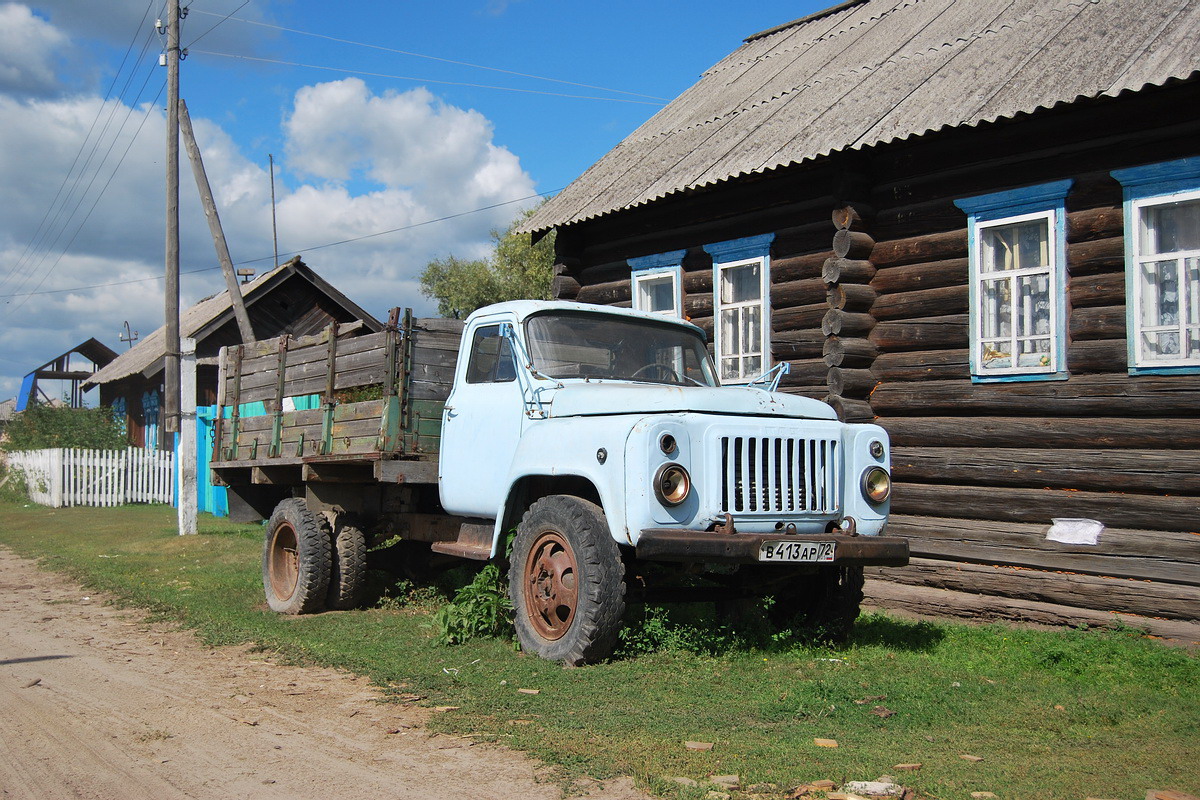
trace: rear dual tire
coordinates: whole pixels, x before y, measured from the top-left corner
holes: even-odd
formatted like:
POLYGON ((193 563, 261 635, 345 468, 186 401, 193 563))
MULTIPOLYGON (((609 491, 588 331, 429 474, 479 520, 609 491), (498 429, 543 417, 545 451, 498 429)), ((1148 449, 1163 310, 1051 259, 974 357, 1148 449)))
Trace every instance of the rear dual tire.
POLYGON ((314 613, 327 609, 348 609, 358 606, 365 581, 366 557, 366 539, 361 529, 340 517, 335 519, 335 530, 324 515, 312 513, 302 498, 290 498, 279 503, 267 525, 262 562, 262 578, 268 606, 275 612, 294 615, 314 613))
POLYGON ((299 498, 289 498, 279 503, 268 522, 262 562, 262 576, 268 606, 274 611, 286 614, 302 614, 318 612, 325 607, 331 569, 332 551, 330 537, 320 518, 309 510, 304 500, 299 498))

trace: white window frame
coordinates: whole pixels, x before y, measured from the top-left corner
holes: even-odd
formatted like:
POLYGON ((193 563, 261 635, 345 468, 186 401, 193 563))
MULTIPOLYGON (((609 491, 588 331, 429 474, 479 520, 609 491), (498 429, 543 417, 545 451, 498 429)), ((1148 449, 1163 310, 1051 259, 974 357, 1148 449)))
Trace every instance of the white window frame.
POLYGON ((669 316, 683 318, 682 279, 682 266, 677 266, 649 268, 632 272, 632 307, 637 310, 669 316), (657 310, 642 307, 642 299, 641 286, 646 283, 663 279, 670 278, 672 294, 672 308, 657 310))
POLYGON ((1200 189, 1191 191, 1133 199, 1130 204, 1131 216, 1128 248, 1130 252, 1127 265, 1127 286, 1131 294, 1128 317, 1130 364, 1135 370, 1167 369, 1175 367, 1200 367, 1200 350, 1190 357, 1184 356, 1173 358, 1152 357, 1145 352, 1143 335, 1148 328, 1169 330, 1162 326, 1143 326, 1141 311, 1146 289, 1143 267, 1146 263, 1174 260, 1179 273, 1179 321, 1173 328, 1180 336, 1181 343, 1188 341, 1188 329, 1196 326, 1188 323, 1189 310, 1200 305, 1200 280, 1189 284, 1184 264, 1185 260, 1200 258, 1200 249, 1187 250, 1156 254, 1141 253, 1141 245, 1146 224, 1144 210, 1180 201, 1200 200, 1200 189))
POLYGON ((742 384, 750 382, 771 369, 770 345, 769 264, 767 257, 761 256, 714 263, 714 358, 720 380, 724 383, 742 384), (724 312, 757 307, 760 314, 760 333, 757 352, 746 350, 735 352, 728 350, 729 345, 722 335, 722 317, 724 312), (759 297, 753 300, 730 303, 723 302, 721 298, 722 276, 726 271, 753 265, 759 266, 759 297), (730 359, 738 359, 737 375, 729 378, 725 375, 723 362, 730 359), (751 371, 746 370, 744 365, 745 359, 759 356, 759 368, 751 371))
MULTIPOLYGON (((722 358, 746 358, 747 353, 726 353, 726 343, 721 334, 721 314, 726 305, 721 302, 721 270, 756 263, 760 264, 760 296, 758 304, 761 308, 760 344, 760 369, 753 375, 745 373, 743 365, 739 364, 738 377, 730 378, 719 377, 720 381, 735 384, 747 384, 769 371, 773 365, 771 349, 770 256, 770 249, 775 237, 775 233, 769 233, 705 245, 703 249, 713 258, 713 300, 714 358, 719 376, 723 375, 722 358)), ((746 307, 750 303, 737 304, 746 307)))
POLYGON ((1055 244, 1056 215, 1053 210, 1002 218, 979 223, 975 229, 972 251, 972 293, 977 299, 972 308, 972 372, 982 377, 994 377, 1036 374, 1052 374, 1058 372, 1058 351, 1055 333, 1058 328, 1058 304, 1055 300, 1059 267, 1055 244), (1032 338, 1044 338, 1044 335, 1022 336, 1017 332, 1017 309, 1011 303, 1006 312, 1009 318, 1010 329, 1007 351, 1012 362, 1010 367, 990 368, 984 366, 981 346, 984 341, 1001 337, 984 335, 986 311, 983 295, 983 284, 988 281, 1007 280, 1010 284, 1010 300, 1018 296, 1017 282, 1021 277, 1046 276, 1050 285, 1050 347, 1046 365, 1017 365, 1021 341, 1032 338), (1037 221, 1045 222, 1047 234, 1047 265, 1017 269, 983 271, 992 265, 982 263, 985 251, 984 236, 991 229, 1020 225, 1037 221))
POLYGON ((1065 380, 1068 376, 1066 361, 1066 272, 1065 199, 1071 180, 1051 183, 959 200, 954 203, 968 213, 970 370, 972 382, 982 383, 1045 380, 1065 380), (982 345, 986 338, 983 334, 983 309, 982 282, 989 278, 1007 278, 1014 281, 1028 275, 1047 275, 1050 288, 1050 345, 1045 364, 1017 365, 1019 336, 1014 323, 1010 337, 1010 366, 986 368, 983 363, 982 345), (1047 265, 1017 270, 983 271, 983 235, 988 229, 1025 223, 1043 219, 1047 227, 1047 265))
MULTIPOLYGON (((1197 251, 1181 251, 1151 255, 1141 253, 1142 212, 1150 207, 1178 201, 1200 198, 1200 155, 1178 160, 1112 170, 1112 176, 1120 182, 1124 195, 1124 239, 1126 243, 1126 322, 1129 374, 1135 375, 1148 374, 1200 374, 1200 354, 1178 359, 1149 359, 1142 348, 1141 302, 1145 292, 1141 269, 1145 261, 1174 257, 1182 268, 1183 259, 1196 257, 1197 251)), ((1187 277, 1181 274, 1180 307, 1180 335, 1187 327, 1187 302, 1200 302, 1196 294, 1200 289, 1187 286, 1187 277)))

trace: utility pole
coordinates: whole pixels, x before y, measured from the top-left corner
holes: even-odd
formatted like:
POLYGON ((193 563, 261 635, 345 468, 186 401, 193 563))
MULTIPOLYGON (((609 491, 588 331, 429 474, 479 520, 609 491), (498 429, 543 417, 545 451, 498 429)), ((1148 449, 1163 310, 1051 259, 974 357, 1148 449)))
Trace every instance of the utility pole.
POLYGON ((180 429, 180 360, 179 211, 179 126, 178 122, 180 39, 180 0, 168 0, 168 13, 166 63, 168 71, 166 203, 165 303, 164 414, 164 432, 177 433, 180 429))
MULTIPOLYGON (((201 154, 195 139, 185 101, 179 99, 179 119, 181 130, 214 244, 230 297, 233 311, 243 344, 254 341, 254 333, 244 303, 210 186, 205 172, 201 154)), ((185 397, 183 405, 187 405, 185 397)))
POLYGON ((196 375, 196 343, 194 338, 181 338, 182 361, 181 368, 181 423, 178 448, 176 452, 176 470, 178 477, 177 516, 180 535, 196 534, 197 530, 197 509, 198 505, 197 464, 196 375))
POLYGON ((278 243, 276 221, 276 206, 273 155, 269 153, 271 191, 272 211, 272 226, 274 250, 274 259, 273 266, 279 266, 278 243))

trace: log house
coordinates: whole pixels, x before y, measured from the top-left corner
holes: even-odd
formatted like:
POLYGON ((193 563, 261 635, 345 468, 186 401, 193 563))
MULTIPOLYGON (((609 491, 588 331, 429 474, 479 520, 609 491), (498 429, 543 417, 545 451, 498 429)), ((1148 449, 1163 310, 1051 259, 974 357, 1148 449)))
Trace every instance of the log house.
MULTIPOLYGON (((296 257, 242 286, 242 292, 256 337, 263 340, 284 335, 295 337, 320 333, 332 322, 355 323, 355 332, 379 332, 384 326, 296 257)), ((170 446, 169 437, 158 436, 158 414, 162 398, 165 338, 164 328, 159 328, 91 376, 83 387, 100 386, 100 404, 114 406, 124 418, 132 446, 170 446)), ((197 406, 207 406, 217 402, 218 355, 222 346, 239 344, 241 340, 227 290, 192 305, 181 314, 181 335, 197 339, 197 406)))
POLYGON ((1122 620, 1159 634, 1200 640, 1200 77, 1200 3, 1159 0, 1055 0, 998 7, 983 0, 855 0, 753 36, 524 223, 534 237, 557 230, 555 293, 560 298, 685 315, 708 333, 723 381, 737 383, 786 361, 783 391, 826 400, 847 421, 877 421, 891 433, 895 487, 889 533, 910 537, 914 563, 870 575, 868 597, 884 607, 971 617, 1098 625, 1122 620), (1085 518, 1105 525, 1097 544, 1062 544, 1045 538, 1057 518, 1085 518))

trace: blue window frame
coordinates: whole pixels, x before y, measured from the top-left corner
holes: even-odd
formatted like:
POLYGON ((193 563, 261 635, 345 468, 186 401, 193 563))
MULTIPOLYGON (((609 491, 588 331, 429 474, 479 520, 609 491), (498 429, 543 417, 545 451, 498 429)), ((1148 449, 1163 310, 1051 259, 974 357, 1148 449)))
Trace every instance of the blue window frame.
POLYGON ((1111 173, 1123 186, 1129 373, 1134 374, 1200 374, 1200 156, 1115 171, 1111 173))
POLYGON ((970 276, 970 368, 973 382, 1060 380, 1068 377, 1065 354, 1066 336, 1066 278, 1065 199, 1072 182, 1068 180, 957 200, 954 204, 968 214, 968 237, 970 276))
POLYGON ((634 309, 683 318, 682 263, 686 250, 680 250, 627 260, 632 269, 632 305, 634 309))

